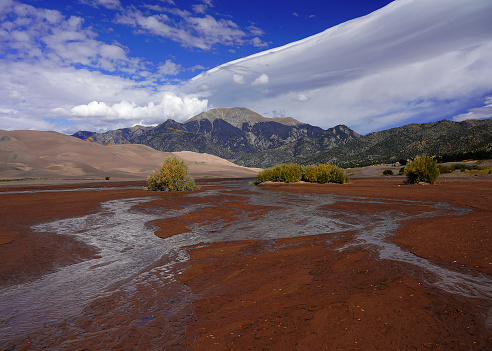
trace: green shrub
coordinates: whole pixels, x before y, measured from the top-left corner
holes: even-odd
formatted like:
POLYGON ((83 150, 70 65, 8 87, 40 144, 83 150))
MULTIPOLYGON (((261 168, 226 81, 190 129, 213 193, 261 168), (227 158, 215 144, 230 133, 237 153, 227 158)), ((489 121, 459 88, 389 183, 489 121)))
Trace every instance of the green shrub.
POLYGON ((404 175, 405 171, 405 167, 401 167, 398 173, 398 175, 404 175))
POLYGON ((394 174, 392 170, 391 169, 387 169, 385 170, 384 170, 382 174, 384 175, 382 176, 393 176, 394 174))
POLYGON ((296 164, 283 164, 270 168, 266 169, 257 174, 257 181, 261 183, 266 181, 281 182, 285 182, 289 183, 293 182, 297 182, 301 180, 304 173, 304 167, 296 164))
POLYGON ((435 184, 439 175, 439 171, 433 158, 424 154, 425 155, 415 157, 413 161, 408 162, 405 168, 405 173, 410 184, 413 184, 421 182, 426 182, 431 184, 435 184))
POLYGON ((200 189, 195 184, 194 178, 187 174, 188 172, 188 166, 180 159, 173 157, 165 159, 158 169, 150 173, 147 179, 148 190, 157 191, 191 191, 200 189))
POLYGON ((110 178, 111 177, 107 176, 106 175, 105 180, 110 180, 110 178))
POLYGON ((268 181, 279 182, 284 182, 288 183, 295 182, 302 180, 309 182, 326 183, 330 182, 343 184, 349 181, 348 177, 344 173, 344 172, 337 167, 329 164, 313 165, 305 167, 295 164, 283 164, 261 171, 257 176, 257 183, 260 183, 268 181))
POLYGON ((450 166, 437 165, 437 167, 439 171, 440 174, 451 173, 454 171, 454 168, 448 167, 450 166))
POLYGON ((341 169, 333 165, 327 164, 320 164, 318 165, 311 165, 306 167, 303 179, 308 182, 315 182, 323 184, 331 182, 332 183, 339 183, 341 184, 346 183, 350 180, 348 178, 341 169))

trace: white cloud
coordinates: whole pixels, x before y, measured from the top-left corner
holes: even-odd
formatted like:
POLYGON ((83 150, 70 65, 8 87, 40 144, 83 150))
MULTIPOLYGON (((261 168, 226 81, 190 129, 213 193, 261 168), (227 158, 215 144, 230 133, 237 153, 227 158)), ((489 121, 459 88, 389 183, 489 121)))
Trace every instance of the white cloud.
POLYGON ((239 84, 245 84, 244 76, 239 74, 235 74, 234 73, 233 78, 234 83, 239 84))
POLYGON ((205 68, 205 67, 199 64, 194 66, 193 66, 189 68, 188 69, 188 70, 193 72, 197 70, 204 70, 205 68))
POLYGON ((116 9, 120 7, 121 5, 119 0, 81 0, 81 2, 87 4, 91 6, 97 7, 101 6, 110 9, 116 9))
MULTIPOLYGON (((222 19, 217 19, 210 15, 194 16, 190 13, 179 9, 174 8, 165 10, 169 15, 163 13, 149 16, 144 14, 138 10, 134 9, 129 10, 124 13, 117 16, 116 21, 121 24, 125 24, 136 28, 142 33, 150 33, 179 43, 186 47, 197 48, 204 50, 209 50, 214 46, 218 44, 225 45, 243 45, 252 44, 255 46, 266 46, 259 38, 247 39, 250 34, 245 33, 236 23, 230 20, 222 19)), ((264 32, 260 28, 252 27, 255 29, 249 29, 258 34, 252 34, 257 36, 264 32)), ((195 12, 202 13, 198 10, 204 9, 202 3, 194 7, 195 12)))
POLYGON ((125 127, 143 120, 148 124, 162 123, 167 117, 183 121, 207 109, 207 99, 199 99, 192 95, 180 94, 174 86, 160 86, 161 91, 156 92, 154 86, 116 76, 106 75, 99 72, 47 64, 34 66, 24 62, 0 63, 0 76, 4 77, 0 86, 0 129, 26 129, 55 130, 72 133, 78 130, 87 130, 102 131, 125 127))
POLYGON ((479 119, 492 118, 492 96, 485 98, 485 106, 478 107, 470 109, 467 113, 460 114, 453 117, 453 121, 459 122, 470 119, 479 119))
POLYGON ((488 0, 477 0, 472 3, 464 0, 415 0, 393 2, 386 7, 366 16, 347 22, 306 39, 230 62, 203 73, 188 82, 183 91, 190 93, 197 92, 196 87, 203 84, 214 87, 206 92, 211 106, 244 106, 267 115, 273 110, 285 110, 287 114, 308 123, 328 127, 343 123, 362 133, 403 124, 412 121, 425 121, 449 118, 470 107, 470 101, 492 94, 492 82, 488 77, 492 77, 492 28, 489 23, 492 16, 492 3, 488 0), (268 90, 252 88, 248 85, 235 84, 230 78, 230 71, 240 75, 239 70, 258 76, 253 85, 268 83, 268 90), (302 105, 300 95, 310 96, 302 105))
POLYGON ((115 44, 109 44, 96 40, 97 34, 92 28, 84 26, 84 18, 73 16, 67 18, 57 11, 37 8, 12 1, 5 4, 0 12, 0 16, 4 16, 7 20, 0 22, 0 39, 6 51, 5 59, 13 61, 41 62, 48 61, 65 66, 79 64, 89 67, 111 71, 136 72, 142 64, 141 60, 128 57, 126 48, 115 44))
POLYGON ((260 38, 256 37, 252 39, 251 40, 252 44, 256 47, 267 47, 268 45, 268 43, 263 42, 260 38))
POLYGON ((182 71, 182 66, 173 62, 171 61, 173 60, 168 59, 164 64, 160 66, 158 70, 160 74, 167 75, 176 75, 180 72, 182 71))
POLYGON ((303 94, 299 94, 297 97, 297 100, 300 102, 304 102, 308 100, 308 97, 307 96, 303 94))
POLYGON ((98 117, 96 121, 117 121, 121 120, 142 121, 147 124, 158 123, 162 122, 164 119, 171 118, 178 121, 187 119, 207 109, 207 100, 200 100, 194 97, 180 97, 172 93, 164 93, 159 103, 150 102, 147 106, 138 106, 133 102, 123 101, 114 104, 110 106, 103 102, 93 101, 86 105, 80 105, 72 107, 70 111, 75 120, 83 118, 87 121, 86 117, 98 117))
POLYGON ((270 79, 268 75, 264 73, 263 73, 254 80, 251 85, 253 86, 264 85, 268 84, 270 81, 270 79))
POLYGON ((299 14, 297 12, 293 12, 292 15, 296 17, 299 17, 299 14))
POLYGON ((196 13, 200 14, 204 14, 206 12, 207 8, 208 7, 204 4, 194 4, 196 5, 192 5, 193 11, 196 13))
POLYGON ((263 30, 255 26, 252 25, 247 28, 252 35, 257 36, 262 36, 266 33, 263 30))

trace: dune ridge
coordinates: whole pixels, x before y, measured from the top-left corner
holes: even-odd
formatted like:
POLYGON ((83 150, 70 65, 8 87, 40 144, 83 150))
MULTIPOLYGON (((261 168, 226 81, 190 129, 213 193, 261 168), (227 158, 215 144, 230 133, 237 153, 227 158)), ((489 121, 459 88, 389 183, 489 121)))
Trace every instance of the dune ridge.
POLYGON ((53 179, 66 178, 102 178, 107 177, 119 179, 143 179, 167 157, 175 156, 181 159, 189 166, 190 174, 195 177, 254 177, 259 170, 235 165, 231 162, 213 155, 196 153, 188 151, 174 152, 161 152, 144 145, 136 144, 125 144, 106 146, 100 144, 87 142, 71 136, 52 131, 40 131, 22 130, 10 131, 0 130, 0 179, 25 178, 49 178, 53 179))

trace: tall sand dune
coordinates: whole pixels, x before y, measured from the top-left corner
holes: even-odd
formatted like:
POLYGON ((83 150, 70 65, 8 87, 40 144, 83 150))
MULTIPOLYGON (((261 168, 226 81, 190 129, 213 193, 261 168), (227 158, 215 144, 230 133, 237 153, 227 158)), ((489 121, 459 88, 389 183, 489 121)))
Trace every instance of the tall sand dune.
POLYGON ((209 154, 201 154, 187 151, 175 152, 161 152, 144 145, 129 144, 105 146, 100 144, 87 142, 77 138, 56 132, 32 131, 23 130, 17 131, 6 131, 0 130, 0 179, 23 178, 65 178, 69 179, 84 178, 100 178, 107 177, 129 179, 142 179, 161 164, 165 158, 172 156, 182 159, 189 167, 191 175, 198 177, 254 177, 259 169, 237 166, 231 162, 209 154))

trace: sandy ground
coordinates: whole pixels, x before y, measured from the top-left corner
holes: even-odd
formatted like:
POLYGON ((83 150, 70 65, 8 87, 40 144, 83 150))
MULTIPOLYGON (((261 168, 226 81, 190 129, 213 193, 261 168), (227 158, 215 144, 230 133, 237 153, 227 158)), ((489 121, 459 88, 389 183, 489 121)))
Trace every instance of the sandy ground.
POLYGON ((177 157, 181 159, 188 165, 190 174, 195 177, 226 177, 230 178, 239 177, 255 177, 258 169, 238 166, 217 156, 187 151, 175 152, 161 152, 144 145, 136 144, 122 144, 106 146, 96 143, 87 142, 77 138, 55 132, 32 131, 28 130, 10 131, 0 130, 0 180, 13 179, 26 179, 30 183, 44 184, 53 183, 53 179, 58 181, 71 182, 85 180, 103 180, 107 177, 114 180, 143 180, 168 157, 177 157))
MULTIPOLYGON (((430 284, 426 273, 402 263, 377 259, 375 252, 356 247, 342 251, 336 250, 352 239, 353 232, 340 233, 285 239, 275 243, 275 250, 266 247, 267 243, 259 241, 222 242, 187 248, 191 258, 180 278, 199 298, 193 304, 195 319, 186 326, 186 334, 172 349, 211 350, 446 350, 492 350, 492 330, 485 324, 491 301, 447 293, 430 284)), ((434 186, 404 186, 401 178, 357 179, 346 185, 290 184, 261 185, 265 190, 348 195, 377 198, 443 202, 474 210, 463 216, 424 217, 404 223, 391 240, 421 257, 430 259, 454 271, 465 271, 472 275, 492 276, 491 213, 492 177, 475 179, 454 177, 442 179, 434 186)), ((0 246, 0 283, 6 286, 36 279, 59 267, 92 257, 96 254, 92 248, 68 237, 51 234, 39 236, 29 230, 31 225, 53 219, 97 212, 102 201, 119 198, 149 196, 143 189, 123 189, 86 191, 82 198, 77 192, 53 193, 1 194, 0 213, 1 240, 4 244, 0 246)), ((237 212, 246 213, 254 217, 268 214, 269 207, 254 207, 242 201, 240 193, 235 198, 225 201, 219 197, 212 199, 214 206, 178 218, 157 221, 157 235, 164 237, 186 231, 188 224, 218 220, 234 221, 237 212)), ((102 349, 118 338, 122 349, 152 349, 152 345, 146 344, 151 327, 125 326, 109 332, 107 341, 64 335, 77 341, 75 349, 102 349)), ((93 308, 90 321, 81 317, 79 329, 90 334, 91 328, 109 327, 106 307, 93 308)), ((335 203, 333 209, 338 211, 367 212, 387 211, 399 205, 366 203, 362 202, 354 206, 335 203)), ((173 208, 183 207, 198 200, 162 192, 161 198, 146 206, 173 208)), ((418 208, 400 210, 426 214, 427 208, 423 205, 418 208)), ((31 346, 27 338, 14 349, 31 346)), ((48 339, 47 344, 54 346, 58 340, 48 339)), ((161 332, 171 326, 159 325, 161 332)), ((215 186, 212 181, 201 185, 215 186)), ((143 185, 138 182, 121 185, 143 185)), ((118 325, 117 316, 112 322, 118 325)))

